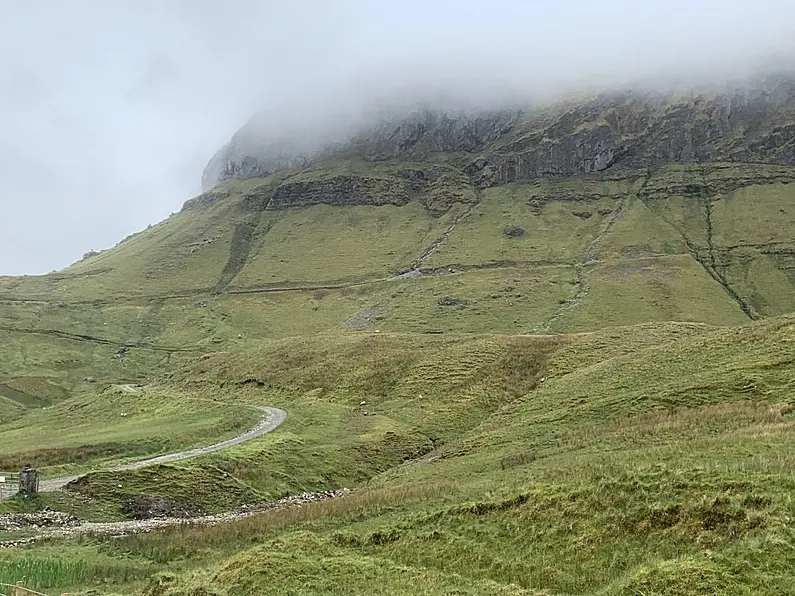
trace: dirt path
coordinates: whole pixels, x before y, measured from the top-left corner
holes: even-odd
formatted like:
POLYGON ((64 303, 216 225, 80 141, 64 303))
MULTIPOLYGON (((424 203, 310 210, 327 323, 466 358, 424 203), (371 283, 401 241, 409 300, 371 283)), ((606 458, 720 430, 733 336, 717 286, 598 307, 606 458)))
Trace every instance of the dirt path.
POLYGON ((52 512, 45 514, 49 519, 37 519, 43 514, 23 514, 0 516, 0 529, 12 522, 17 530, 33 527, 37 529, 36 534, 0 541, 0 549, 16 547, 34 543, 44 539, 65 538, 80 535, 107 536, 120 536, 151 532, 175 526, 213 526, 238 520, 257 515, 272 510, 299 507, 315 502, 343 497, 352 491, 344 489, 299 494, 275 501, 258 504, 232 511, 217 514, 191 518, 178 518, 170 517, 112 522, 86 522, 65 514, 52 512))
MULTIPOLYGON (((219 451, 254 439, 274 430, 282 424, 287 417, 287 413, 282 409, 266 406, 250 406, 264 413, 263 417, 257 425, 249 430, 233 438, 207 446, 173 453, 147 459, 99 469, 93 471, 118 471, 133 470, 156 464, 169 463, 196 457, 219 451)), ((75 475, 41 480, 39 488, 39 492, 53 492, 61 489, 68 483, 81 477, 83 475, 75 475)))
POLYGON ((479 191, 477 194, 477 201, 468 205, 462 212, 455 216, 453 221, 443 233, 412 263, 408 269, 384 281, 393 281, 418 277, 423 275, 422 269, 433 254, 443 245, 447 242, 452 234, 460 223, 471 215, 474 209, 480 202, 481 199, 479 191))
POLYGON ((581 261, 573 264, 576 274, 575 291, 572 297, 566 300, 551 316, 534 327, 529 333, 536 333, 549 334, 553 325, 565 314, 570 310, 580 305, 583 299, 588 293, 588 287, 585 275, 585 268, 596 263, 596 250, 600 242, 611 233, 617 222, 624 217, 630 200, 634 195, 623 197, 618 207, 607 220, 605 225, 593 239, 587 244, 585 253, 581 261))

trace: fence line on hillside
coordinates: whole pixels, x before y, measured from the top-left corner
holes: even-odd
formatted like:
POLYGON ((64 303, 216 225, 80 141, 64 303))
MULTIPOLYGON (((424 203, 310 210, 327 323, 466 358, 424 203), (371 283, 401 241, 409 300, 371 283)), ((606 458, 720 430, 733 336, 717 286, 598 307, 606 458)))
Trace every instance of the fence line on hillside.
POLYGON ((20 477, 18 473, 6 473, 0 472, 0 500, 13 497, 19 492, 20 477))

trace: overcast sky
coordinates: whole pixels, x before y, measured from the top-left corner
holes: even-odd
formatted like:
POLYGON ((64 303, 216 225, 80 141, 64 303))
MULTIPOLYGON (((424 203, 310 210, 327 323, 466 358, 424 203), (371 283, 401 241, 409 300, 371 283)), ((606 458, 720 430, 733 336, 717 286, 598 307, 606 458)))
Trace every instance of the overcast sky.
POLYGON ((267 109, 278 122, 334 120, 341 104, 349 107, 399 95, 410 86, 413 94, 453 91, 484 103, 512 94, 556 94, 571 87, 606 87, 649 78, 740 75, 764 58, 793 59, 795 4, 792 0, 599 0, 490 0, 293 0, 289 2, 227 0, 0 0, 0 274, 41 273, 64 267, 89 250, 109 247, 125 236, 166 217, 199 191, 201 171, 210 157, 256 110, 267 109))

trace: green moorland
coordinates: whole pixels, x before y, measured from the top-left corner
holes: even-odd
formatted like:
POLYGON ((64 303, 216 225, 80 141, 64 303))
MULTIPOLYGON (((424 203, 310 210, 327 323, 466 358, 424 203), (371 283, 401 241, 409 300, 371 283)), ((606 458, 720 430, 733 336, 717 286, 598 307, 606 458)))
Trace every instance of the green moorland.
POLYGON ((82 501, 116 502, 130 485, 143 492, 186 498, 190 493, 210 509, 220 492, 207 489, 202 470, 213 469, 265 497, 336 486, 359 487, 350 496, 297 509, 278 510, 222 526, 178 529, 114 539, 97 537, 45 542, 33 548, 5 550, 0 577, 26 576, 31 584, 47 590, 89 588, 124 594, 451 594, 787 594, 794 582, 795 544, 792 529, 793 422, 790 401, 795 382, 795 319, 786 316, 730 328, 693 324, 655 323, 566 336, 360 334, 269 342, 200 359, 162 385, 176 403, 183 397, 212 395, 224 403, 269 403, 290 407, 290 418, 278 432, 225 452, 155 471, 91 474, 74 493, 82 501))
MULTIPOLYGON (((46 592, 189 595, 298 594, 481 594, 576 595, 786 594, 794 583, 792 407, 795 367, 795 216, 792 167, 736 163, 674 165, 563 178, 554 176, 481 186, 461 172, 472 157, 449 154, 418 164, 387 160, 375 165, 342 155, 307 170, 218 185, 166 220, 58 273, 0 279, 0 472, 34 463, 45 479, 95 470, 61 492, 0 502, 0 513, 55 508, 95 522, 122 519, 120 504, 134 496, 167 497, 212 513, 308 491, 347 487, 355 491, 341 499, 266 513, 229 524, 109 538, 89 534, 0 550, 0 583, 21 580, 46 592), (215 442, 255 425, 258 405, 282 406, 290 415, 276 433, 200 458, 124 472, 100 471, 115 464, 215 442)), ((36 530, 0 531, 0 542, 32 535, 36 530)))
POLYGON ((206 445, 208 438, 229 436, 255 425, 261 414, 252 408, 219 403, 210 399, 174 397, 167 391, 149 391, 138 393, 133 389, 110 386, 99 392, 85 391, 75 397, 57 402, 53 405, 32 409, 23 416, 4 424, 0 438, 0 470, 17 470, 26 465, 37 467, 45 476, 66 475, 81 471, 89 462, 92 466, 116 463, 121 459, 143 455, 169 453, 188 447, 206 445))
MULTIPOLYGON (((0 277, 0 385, 22 378, 40 379, 72 391, 85 376, 105 381, 144 381, 199 355, 259 340, 351 331, 546 333, 591 331, 609 326, 672 320, 727 326, 795 311, 795 275, 791 171, 776 165, 711 164, 514 183, 465 193, 460 180, 440 178, 439 186, 409 201, 377 204, 309 204, 277 209, 262 207, 261 190, 279 184, 281 177, 226 182, 186 205, 182 212, 60 272, 42 276, 0 277), (441 193, 454 202, 440 211, 427 207, 428 197, 441 193), (112 359, 120 348, 127 350, 123 359, 112 359)), ((8 394, 1 393, 0 415, 9 416, 8 394)), ((39 399, 35 389, 26 399, 39 399)))

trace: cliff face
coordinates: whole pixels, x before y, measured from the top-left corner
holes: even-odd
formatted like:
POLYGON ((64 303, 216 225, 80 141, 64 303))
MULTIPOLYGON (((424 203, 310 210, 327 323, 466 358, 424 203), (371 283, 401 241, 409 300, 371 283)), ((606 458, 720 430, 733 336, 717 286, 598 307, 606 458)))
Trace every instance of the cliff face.
POLYGON ((402 120, 384 122, 353 140, 349 148, 369 161, 375 161, 397 158, 418 161, 426 159, 433 153, 448 152, 476 153, 485 149, 490 143, 509 133, 515 126, 520 116, 518 111, 502 111, 466 114, 467 113, 451 114, 427 111, 422 111, 402 120))
POLYGON ((685 98, 651 98, 628 95, 601 99, 565 112, 550 122, 529 121, 525 132, 490 154, 477 167, 489 165, 494 169, 493 183, 499 184, 549 175, 580 175, 602 171, 615 165, 638 169, 675 163, 741 162, 795 165, 795 80, 777 80, 765 88, 720 95, 695 95, 685 98))
MULTIPOLYGON (((512 112, 508 111, 448 114, 423 110, 401 120, 385 121, 334 145, 311 151, 298 151, 287 144, 260 138, 252 126, 245 127, 211 160, 204 172, 203 185, 206 190, 221 180, 264 177, 283 170, 298 171, 321 167, 326 157, 352 157, 369 162, 442 162, 454 166, 481 188, 549 176, 574 176, 601 172, 616 167, 636 170, 668 164, 726 162, 795 165, 795 78, 768 79, 756 86, 728 93, 693 94, 674 96, 627 93, 601 96, 579 105, 558 110, 512 112)), ((335 185, 349 190, 335 195, 330 203, 361 202, 374 202, 369 192, 362 194, 354 176, 335 185)), ((290 199, 273 202, 273 207, 301 204, 303 195, 313 204, 321 191, 310 184, 289 189, 290 199)))
POLYGON ((310 149, 291 142, 261 138, 260 127, 255 120, 243 127, 209 162, 202 175, 202 188, 207 190, 219 182, 230 178, 245 179, 264 177, 283 170, 301 170, 327 157, 339 154, 356 155, 368 161, 375 162, 393 158, 418 161, 426 160, 432 153, 449 152, 476 153, 486 148, 489 143, 510 132, 519 117, 519 111, 504 111, 474 114, 451 114, 429 111, 418 111, 405 118, 380 122, 363 133, 310 149))

